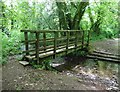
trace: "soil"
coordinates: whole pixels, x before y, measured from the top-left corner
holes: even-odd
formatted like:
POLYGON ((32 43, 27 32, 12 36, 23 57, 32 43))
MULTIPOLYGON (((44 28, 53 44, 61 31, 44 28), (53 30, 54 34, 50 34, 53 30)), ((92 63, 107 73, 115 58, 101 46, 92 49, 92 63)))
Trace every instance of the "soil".
MULTIPOLYGON (((20 64, 19 63, 16 56, 10 56, 8 60, 8 63, 3 66, 2 67, 2 90, 105 90, 106 88, 106 84, 104 83, 99 83, 99 79, 96 83, 90 81, 94 81, 81 74, 80 77, 75 76, 71 76, 69 72, 66 73, 53 71, 44 70, 40 69, 36 69, 31 66, 24 66, 20 64)), ((108 40, 107 40, 95 42, 91 44, 92 46, 97 47, 92 49, 103 50, 113 53, 118 53, 118 40, 112 39, 108 40)))

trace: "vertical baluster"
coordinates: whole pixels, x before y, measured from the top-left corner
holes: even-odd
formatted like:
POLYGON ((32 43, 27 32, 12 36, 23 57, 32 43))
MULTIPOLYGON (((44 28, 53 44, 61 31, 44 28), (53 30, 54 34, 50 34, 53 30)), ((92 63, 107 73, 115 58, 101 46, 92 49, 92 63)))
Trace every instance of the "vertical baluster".
POLYGON ((57 33, 58 32, 54 31, 54 53, 53 58, 56 58, 56 54, 57 42, 57 33))
POLYGON ((70 35, 69 31, 65 32, 67 33, 67 38, 66 42, 67 40, 66 45, 66 56, 68 54, 68 50, 69 42, 69 35, 70 35))
POLYGON ((88 37, 87 42, 87 46, 89 46, 90 34, 90 30, 88 30, 88 37))
POLYGON ((43 40, 44 48, 44 52, 46 49, 46 32, 43 32, 43 40))
POLYGON ((36 32, 36 54, 37 64, 39 64, 39 33, 36 32))
POLYGON ((83 29, 82 33, 83 31, 82 36, 82 49, 84 45, 84 36, 85 34, 83 29))
POLYGON ((78 39, 78 32, 76 30, 75 42, 75 53, 77 53, 77 49, 78 39))

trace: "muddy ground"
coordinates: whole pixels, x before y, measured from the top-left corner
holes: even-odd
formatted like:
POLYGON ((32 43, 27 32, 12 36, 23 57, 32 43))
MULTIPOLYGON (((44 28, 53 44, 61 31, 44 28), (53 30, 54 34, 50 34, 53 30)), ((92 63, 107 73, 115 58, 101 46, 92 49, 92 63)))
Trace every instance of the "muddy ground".
MULTIPOLYGON (((84 75, 83 74, 79 75, 81 77, 73 76, 68 72, 62 72, 50 71, 38 69, 35 69, 31 66, 23 66, 20 64, 19 63, 16 56, 10 56, 8 60, 8 63, 3 66, 2 67, 2 89, 5 90, 106 90, 106 86, 107 84, 103 82, 102 84, 101 81, 103 80, 94 80, 97 82, 92 82, 94 81, 84 75)), ((111 40, 107 40, 95 42, 90 45, 96 47, 92 49, 103 50, 104 50, 108 52, 117 53, 118 53, 118 40, 112 39, 111 40)))

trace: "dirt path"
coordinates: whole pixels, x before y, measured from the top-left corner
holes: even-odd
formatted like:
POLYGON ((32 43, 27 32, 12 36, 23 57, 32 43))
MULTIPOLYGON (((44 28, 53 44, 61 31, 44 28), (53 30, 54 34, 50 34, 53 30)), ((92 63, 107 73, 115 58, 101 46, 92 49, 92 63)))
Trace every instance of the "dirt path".
MULTIPOLYGON (((78 78, 74 76, 70 76, 66 74, 58 72, 58 73, 53 71, 49 71, 37 69, 32 68, 31 66, 27 66, 25 67, 19 64, 16 58, 17 57, 11 56, 13 57, 9 57, 8 63, 2 67, 2 86, 3 90, 105 90, 104 85, 97 87, 96 87, 95 88, 95 84, 91 84, 90 82, 83 81, 82 78, 78 78)), ((118 53, 117 40, 106 40, 108 41, 96 42, 96 44, 92 44, 92 46, 96 46, 97 48, 94 49, 102 49, 107 51, 111 51, 113 53, 118 53), (103 49, 104 48, 106 49, 103 49)), ((96 85, 97 86, 97 83, 96 85)))
POLYGON ((103 51, 115 54, 119 54, 117 53, 120 52, 120 48, 119 50, 120 46, 119 44, 120 42, 120 37, 119 39, 117 38, 115 39, 107 39, 103 41, 98 41, 91 43, 91 46, 94 47, 93 49, 102 51, 100 50, 104 50, 103 51))
POLYGON ((17 60, 16 62, 14 57, 10 57, 10 62, 9 62, 4 66, 3 67, 3 89, 6 90, 52 90, 50 89, 54 90, 58 90, 56 89, 63 90, 79 90, 90 89, 94 89, 94 88, 87 86, 83 83, 79 81, 76 77, 72 77, 65 75, 63 75, 63 74, 50 71, 47 71, 38 69, 34 69, 30 66, 25 67, 19 64, 17 60))

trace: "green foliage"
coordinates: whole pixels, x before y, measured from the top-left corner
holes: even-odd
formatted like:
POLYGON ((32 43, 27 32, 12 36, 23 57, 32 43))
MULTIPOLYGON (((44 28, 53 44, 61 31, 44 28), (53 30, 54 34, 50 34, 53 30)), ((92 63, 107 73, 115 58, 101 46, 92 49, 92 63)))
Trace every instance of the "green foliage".
MULTIPOLYGON (((2 30, 3 32, 1 33, 2 37, 1 40, 2 38, 2 49, 0 49, 2 51, 2 55, 1 55, 3 58, 2 62, 6 62, 7 60, 7 56, 19 53, 19 49, 21 45, 20 42, 20 41, 24 39, 23 34, 20 33, 19 30, 24 29, 37 29, 41 30, 43 29, 47 30, 52 29, 59 29, 60 27, 59 22, 59 18, 58 11, 56 3, 51 1, 39 2, 34 2, 27 0, 28 1, 23 0, 19 1, 20 0, 3 0, 3 2, 0 2, 0 7, 2 7, 0 10, 2 10, 2 18, 0 18, 1 21, 2 19, 2 26, 4 30, 2 30), (9 36, 6 34, 10 34, 9 36)), ((91 30, 91 35, 90 37, 92 41, 106 38, 110 38, 117 37, 118 32, 118 24, 117 22, 118 18, 117 19, 118 13, 118 7, 117 2, 101 2, 103 3, 97 2, 90 2, 89 4, 90 10, 87 6, 85 12, 82 17, 82 19, 79 25, 80 29, 87 30, 91 30), (96 23, 97 27, 95 30, 91 29, 92 25, 95 25, 96 23), (100 34, 97 33, 97 32, 100 27, 100 34), (91 17, 90 15, 91 12, 91 17), (97 21, 100 20, 99 22, 97 21)), ((78 8, 77 8, 79 4, 78 2, 69 2, 69 0, 66 0, 66 4, 67 8, 68 9, 64 10, 69 17, 65 18, 66 19, 72 22, 76 12, 78 11, 78 8)), ((35 35, 33 35, 29 34, 29 39, 35 39, 35 35)), ((55 35, 47 34, 47 37, 51 38, 52 37, 55 35)), ((44 35, 40 34, 40 38, 43 38, 43 36, 44 35)), ((47 65, 47 63, 43 63, 43 66, 47 65)), ((87 33, 85 39, 87 40, 87 33)), ((47 45, 51 44, 53 43, 47 43, 47 45)), ((85 53, 81 52, 82 55, 85 55, 83 54, 85 53)))
POLYGON ((9 38, 5 33, 2 32, 2 62, 0 62, 0 63, 4 63, 7 62, 7 57, 10 55, 12 55, 20 53, 20 49, 21 43, 20 44, 21 39, 20 38, 22 37, 20 33, 21 32, 13 31, 12 30, 11 35, 9 38))
POLYGON ((51 63, 50 59, 45 60, 41 61, 42 62, 40 65, 34 64, 36 63, 31 63, 31 64, 34 68, 47 70, 55 71, 55 69, 53 69, 50 65, 50 61, 51 63))
POLYGON ((87 54, 87 52, 83 50, 84 51, 79 51, 79 53, 77 53, 77 55, 82 56, 86 56, 87 54))

